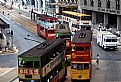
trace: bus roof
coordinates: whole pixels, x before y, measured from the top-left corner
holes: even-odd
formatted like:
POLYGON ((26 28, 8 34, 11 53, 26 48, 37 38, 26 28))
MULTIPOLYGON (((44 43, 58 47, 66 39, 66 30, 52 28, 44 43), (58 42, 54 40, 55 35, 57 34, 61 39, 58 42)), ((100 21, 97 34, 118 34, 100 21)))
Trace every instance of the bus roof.
POLYGON ((72 15, 81 17, 82 16, 92 16, 90 15, 84 14, 76 12, 68 11, 61 11, 64 13, 72 15))
POLYGON ((72 43, 91 43, 92 39, 92 31, 90 30, 78 30, 75 34, 73 40, 72 38, 72 43))
POLYGON ((64 24, 56 24, 56 32, 66 33, 69 32, 71 33, 69 26, 70 25, 64 24))
POLYGON ((42 43, 36 46, 25 52, 18 56, 19 57, 33 57, 45 55, 46 53, 54 48, 59 44, 63 42, 65 39, 61 39, 59 38, 57 39, 53 39, 46 41, 45 41, 42 43))
POLYGON ((53 17, 46 14, 37 14, 37 18, 40 18, 46 20, 59 20, 55 17, 53 17))

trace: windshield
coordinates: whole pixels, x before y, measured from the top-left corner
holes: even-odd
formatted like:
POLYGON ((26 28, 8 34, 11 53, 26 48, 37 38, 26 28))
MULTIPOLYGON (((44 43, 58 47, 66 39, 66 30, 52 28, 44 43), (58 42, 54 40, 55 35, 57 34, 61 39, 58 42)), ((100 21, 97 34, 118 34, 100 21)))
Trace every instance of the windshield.
POLYGON ((106 42, 117 42, 117 39, 106 39, 106 42))

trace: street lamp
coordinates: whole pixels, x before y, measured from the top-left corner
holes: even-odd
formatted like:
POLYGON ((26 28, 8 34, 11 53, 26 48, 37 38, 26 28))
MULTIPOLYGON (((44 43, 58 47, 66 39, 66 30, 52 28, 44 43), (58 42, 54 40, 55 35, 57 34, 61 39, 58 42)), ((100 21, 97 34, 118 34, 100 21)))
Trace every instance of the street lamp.
POLYGON ((11 44, 11 49, 14 50, 13 39, 13 30, 11 30, 11 41, 12 39, 11 44))

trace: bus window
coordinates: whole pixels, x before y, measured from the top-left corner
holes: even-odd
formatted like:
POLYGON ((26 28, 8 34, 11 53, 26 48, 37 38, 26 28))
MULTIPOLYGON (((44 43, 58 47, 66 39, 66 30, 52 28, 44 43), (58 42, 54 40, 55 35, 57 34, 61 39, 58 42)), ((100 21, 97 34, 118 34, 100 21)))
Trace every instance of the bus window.
POLYGON ((84 47, 76 47, 76 51, 84 51, 84 47))
POLYGON ((71 66, 72 69, 76 69, 77 67, 75 63, 72 63, 72 68, 71 66))
POLYGON ((89 63, 85 63, 84 66, 84 70, 89 69, 89 63))
POLYGON ((81 20, 91 20, 91 16, 82 16, 81 20))
POLYGON ((83 70, 83 64, 77 64, 77 70, 83 70))
POLYGON ((33 61, 27 61, 23 62, 23 67, 28 68, 33 68, 33 61))
POLYGON ((89 51, 89 46, 86 46, 85 49, 85 51, 89 51))
POLYGON ((34 68, 39 68, 40 66, 39 61, 34 61, 34 68))

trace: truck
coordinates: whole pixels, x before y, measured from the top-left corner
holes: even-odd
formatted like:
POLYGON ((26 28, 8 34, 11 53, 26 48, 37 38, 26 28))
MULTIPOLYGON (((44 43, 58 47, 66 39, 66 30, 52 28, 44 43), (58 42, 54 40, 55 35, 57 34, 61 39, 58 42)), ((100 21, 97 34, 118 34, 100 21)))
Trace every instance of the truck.
POLYGON ((100 46, 104 49, 117 49, 118 44, 118 40, 117 36, 112 33, 108 31, 98 31, 97 36, 97 42, 98 46, 100 46))

